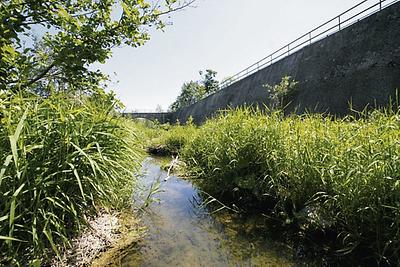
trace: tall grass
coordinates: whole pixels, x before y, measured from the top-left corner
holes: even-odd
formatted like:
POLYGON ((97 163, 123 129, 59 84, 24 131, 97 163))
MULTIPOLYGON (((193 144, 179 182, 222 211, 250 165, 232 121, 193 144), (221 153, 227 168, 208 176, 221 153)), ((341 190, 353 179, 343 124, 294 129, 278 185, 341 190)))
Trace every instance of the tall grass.
POLYGON ((281 219, 288 224, 302 224, 307 226, 308 232, 316 231, 336 233, 336 240, 340 246, 339 254, 354 253, 365 250, 362 254, 374 262, 400 264, 400 114, 392 111, 375 111, 367 116, 349 117, 340 119, 318 115, 309 115, 284 117, 281 112, 273 112, 267 115, 260 112, 245 108, 227 112, 215 119, 207 121, 197 132, 192 141, 187 143, 181 153, 191 174, 198 178, 203 189, 214 196, 229 198, 242 207, 268 211, 270 216, 281 219))
POLYGON ((97 206, 118 208, 124 205, 131 194, 133 179, 132 173, 137 166, 139 157, 138 144, 134 128, 125 120, 116 116, 114 112, 115 102, 111 95, 71 96, 64 94, 55 94, 45 99, 34 96, 10 95, 3 92, 0 96, 0 165, 0 256, 3 260, 0 264, 24 264, 31 260, 43 258, 50 248, 58 254, 60 247, 69 245, 70 235, 79 229, 85 222, 85 217, 95 212, 97 206))
POLYGON ((148 139, 148 143, 146 144, 150 150, 156 150, 158 154, 167 155, 177 155, 182 150, 185 145, 191 141, 196 131, 196 128, 190 119, 185 125, 177 125, 173 126, 169 125, 158 125, 152 128, 146 128, 148 129, 143 131, 148 139))

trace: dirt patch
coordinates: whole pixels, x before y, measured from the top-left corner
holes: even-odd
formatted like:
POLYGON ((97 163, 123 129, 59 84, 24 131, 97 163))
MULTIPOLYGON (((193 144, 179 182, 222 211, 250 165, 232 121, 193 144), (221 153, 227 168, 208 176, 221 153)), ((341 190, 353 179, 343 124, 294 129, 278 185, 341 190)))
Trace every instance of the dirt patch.
POLYGON ((93 261, 91 265, 92 267, 113 266, 121 266, 121 261, 126 255, 131 254, 139 250, 139 242, 142 238, 146 232, 146 228, 141 225, 138 219, 134 217, 130 214, 122 214, 119 219, 120 223, 120 238, 109 247, 106 251, 101 254, 93 261))
POLYGON ((59 267, 64 266, 68 267, 83 266, 113 266, 113 263, 118 263, 118 258, 121 253, 122 256, 122 246, 126 249, 130 247, 134 247, 137 242, 144 236, 145 229, 139 225, 139 219, 134 215, 132 211, 116 212, 107 212, 103 211, 96 217, 88 220, 88 227, 77 237, 72 240, 72 248, 64 252, 60 259, 53 259, 50 266, 59 267), (105 257, 100 265, 95 263, 105 257), (121 250, 116 250, 116 248, 121 248, 121 250), (104 255, 114 255, 113 257, 104 255), (109 260, 108 264, 105 259, 109 260))

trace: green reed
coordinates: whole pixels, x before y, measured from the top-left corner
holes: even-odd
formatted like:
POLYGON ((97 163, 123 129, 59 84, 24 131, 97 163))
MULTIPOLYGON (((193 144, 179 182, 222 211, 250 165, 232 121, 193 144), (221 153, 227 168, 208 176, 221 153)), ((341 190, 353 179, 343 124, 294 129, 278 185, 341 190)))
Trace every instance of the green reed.
POLYGON ((157 147, 162 146, 164 154, 169 155, 173 155, 178 154, 187 143, 191 141, 196 131, 196 128, 190 120, 184 125, 177 125, 173 126, 167 125, 159 125, 156 127, 144 129, 143 130, 148 141, 147 146, 150 147, 157 147))
POLYGON ((0 97, 0 165, 0 264, 21 264, 30 261, 38 263, 40 258, 45 258, 49 248, 58 254, 61 247, 69 245, 69 239, 85 222, 86 216, 96 213, 96 207, 105 207, 122 208, 131 195, 134 180, 132 173, 138 165, 140 153, 137 147, 139 143, 135 134, 135 128, 127 121, 117 116, 114 109, 116 103, 111 96, 97 95, 76 97, 63 94, 57 94, 44 98, 33 96, 10 95, 3 93, 0 97))
POLYGON ((221 114, 218 118, 207 121, 195 134, 191 131, 190 135, 193 140, 187 143, 181 151, 182 159, 186 162, 188 170, 193 176, 199 178, 201 187, 215 197, 229 198, 242 208, 251 207, 270 211, 268 215, 277 218, 288 224, 302 223, 302 215, 306 210, 310 213, 306 224, 309 231, 334 231, 341 249, 336 251, 340 255, 365 250, 375 262, 399 264, 400 246, 400 114, 391 110, 383 111, 375 111, 368 114, 357 114, 357 118, 350 116, 342 119, 319 115, 293 115, 286 117, 279 111, 266 113, 248 108, 243 108, 221 114))

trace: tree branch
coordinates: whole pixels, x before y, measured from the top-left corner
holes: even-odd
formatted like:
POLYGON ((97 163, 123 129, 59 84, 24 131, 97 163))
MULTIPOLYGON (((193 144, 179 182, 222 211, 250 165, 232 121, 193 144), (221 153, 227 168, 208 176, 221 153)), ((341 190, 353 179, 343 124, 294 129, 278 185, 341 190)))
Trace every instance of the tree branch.
POLYGON ((55 62, 54 62, 40 72, 37 76, 30 80, 26 83, 22 85, 21 84, 21 88, 25 88, 30 86, 40 80, 54 67, 55 67, 55 62))
POLYGON ((191 0, 189 1, 185 1, 182 5, 175 8, 173 8, 163 12, 161 12, 156 16, 161 16, 174 12, 181 10, 187 7, 188 7, 193 4, 196 0, 191 0))
MULTIPOLYGON (((19 24, 19 26, 25 26, 39 24, 50 22, 54 21, 54 18, 48 18, 50 19, 46 19, 35 21, 32 20, 24 22, 19 24)), ((76 18, 80 16, 86 16, 97 13, 97 11, 96 10, 92 10, 81 14, 75 14, 69 15, 73 18, 76 18)))

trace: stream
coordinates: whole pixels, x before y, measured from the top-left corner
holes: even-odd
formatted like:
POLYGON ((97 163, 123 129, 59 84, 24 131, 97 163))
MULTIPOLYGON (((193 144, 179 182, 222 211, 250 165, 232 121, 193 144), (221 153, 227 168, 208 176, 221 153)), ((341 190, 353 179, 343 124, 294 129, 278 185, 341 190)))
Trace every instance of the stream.
POLYGON ((121 263, 122 266, 264 266, 295 266, 289 250, 284 244, 271 240, 260 234, 258 228, 262 229, 262 220, 251 218, 244 219, 232 212, 225 210, 213 213, 210 208, 203 204, 204 200, 201 193, 191 181, 172 176, 167 179, 167 172, 162 169, 160 161, 149 157, 142 164, 142 174, 139 179, 143 189, 141 199, 149 193, 149 189, 153 187, 151 201, 144 211, 142 220, 148 229, 148 233, 141 243, 138 252, 133 252, 124 257, 121 263))

